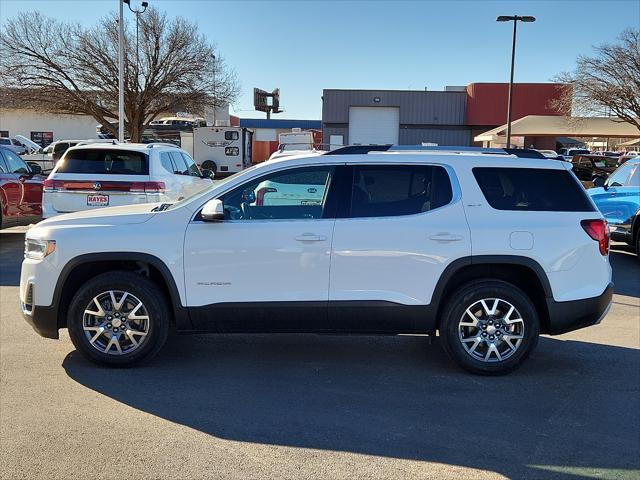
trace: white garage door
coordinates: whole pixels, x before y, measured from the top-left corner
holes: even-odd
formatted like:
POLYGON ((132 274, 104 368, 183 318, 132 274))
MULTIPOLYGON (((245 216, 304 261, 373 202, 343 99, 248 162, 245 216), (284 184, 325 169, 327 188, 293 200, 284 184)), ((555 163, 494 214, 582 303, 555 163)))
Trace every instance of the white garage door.
POLYGON ((399 107, 349 107, 349 144, 353 145, 384 144, 398 144, 399 128, 399 107))

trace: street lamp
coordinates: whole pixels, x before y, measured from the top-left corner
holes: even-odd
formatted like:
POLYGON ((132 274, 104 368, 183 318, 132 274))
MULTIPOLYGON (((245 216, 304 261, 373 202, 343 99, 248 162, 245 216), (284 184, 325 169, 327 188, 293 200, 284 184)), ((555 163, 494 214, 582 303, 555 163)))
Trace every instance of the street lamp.
POLYGON ((212 58, 213 62, 212 64, 213 70, 212 72, 213 76, 213 99, 214 97, 213 106, 213 126, 216 126, 216 58, 215 54, 212 54, 212 58))
POLYGON ((508 94, 507 130, 507 148, 511 147, 511 124, 512 102, 512 93, 514 73, 515 51, 516 42, 517 22, 519 21, 529 23, 535 22, 535 17, 531 16, 521 16, 516 15, 512 16, 498 16, 496 21, 501 22, 513 21, 513 37, 512 46, 511 63, 510 78, 508 94))
POLYGON ((123 0, 128 6, 130 11, 135 14, 136 18, 136 93, 138 85, 139 65, 139 15, 145 12, 148 6, 148 2, 144 1, 141 4, 142 9, 140 10, 131 8, 130 0, 123 0))
POLYGON ((124 44, 124 32, 123 9, 123 0, 119 0, 118 40, 118 141, 122 143, 124 142, 124 44))

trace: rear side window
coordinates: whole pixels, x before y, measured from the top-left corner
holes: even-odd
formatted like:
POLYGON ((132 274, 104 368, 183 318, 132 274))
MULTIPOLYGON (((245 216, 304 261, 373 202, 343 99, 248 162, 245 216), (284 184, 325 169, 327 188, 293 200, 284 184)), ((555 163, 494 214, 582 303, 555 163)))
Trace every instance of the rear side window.
POLYGON ((500 210, 535 211, 593 212, 594 209, 584 189, 575 179, 569 171, 562 170, 524 168, 475 167, 473 173, 488 203, 494 208, 500 210))
POLYGON ((452 201, 452 189, 449 177, 445 169, 438 166, 416 165, 382 165, 380 166, 355 166, 352 188, 351 217, 373 217, 411 215, 428 211, 446 205, 452 201))
POLYGON ((183 152, 180 152, 188 168, 188 174, 191 176, 199 177, 202 175, 201 174, 197 166, 192 158, 188 155, 183 152))
POLYGON ((173 174, 176 172, 176 168, 174 163, 172 161, 170 155, 166 152, 162 152, 160 155, 160 161, 163 168, 168 172, 173 174))
POLYGON ((97 174, 144 175, 148 175, 148 158, 146 154, 140 152, 121 150, 99 149, 81 149, 77 150, 67 150, 64 160, 57 165, 57 173, 97 174))

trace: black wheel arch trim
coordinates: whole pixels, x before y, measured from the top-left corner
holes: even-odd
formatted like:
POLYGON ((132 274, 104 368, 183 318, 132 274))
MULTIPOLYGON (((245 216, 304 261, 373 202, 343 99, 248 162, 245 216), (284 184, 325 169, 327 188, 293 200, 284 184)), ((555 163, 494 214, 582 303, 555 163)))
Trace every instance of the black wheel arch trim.
POLYGON ((170 295, 171 307, 173 311, 176 327, 179 329, 191 329, 192 325, 186 308, 182 306, 179 291, 172 274, 168 267, 162 260, 155 256, 147 253, 137 252, 100 252, 80 255, 69 260, 62 270, 58 278, 54 291, 52 303, 50 307, 55 310, 58 321, 58 328, 62 328, 65 326, 64 319, 59 318, 60 308, 60 303, 66 282, 73 270, 82 265, 93 263, 109 261, 136 261, 150 264, 160 272, 167 287, 170 295))

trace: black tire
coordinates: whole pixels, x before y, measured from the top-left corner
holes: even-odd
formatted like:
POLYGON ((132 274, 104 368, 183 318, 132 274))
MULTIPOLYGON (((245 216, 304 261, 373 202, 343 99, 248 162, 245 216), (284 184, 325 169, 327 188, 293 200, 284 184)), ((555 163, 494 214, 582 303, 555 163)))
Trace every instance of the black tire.
MULTIPOLYGON (((440 319, 439 333, 441 342, 445 351, 460 367, 472 373, 482 375, 501 375, 511 372, 521 364, 533 350, 537 344, 540 330, 540 322, 535 308, 528 296, 518 288, 509 283, 499 280, 486 279, 474 281, 466 284, 449 296, 440 319), (516 348, 515 352, 503 360, 488 362, 476 358, 465 349, 459 335, 459 325, 468 308, 483 299, 497 299, 502 299, 511 304, 520 313, 524 330, 521 342, 516 348)), ((488 348, 488 343, 481 343, 482 348, 488 348)), ((483 332, 478 328, 475 335, 479 335, 483 332)))
POLYGON ((161 292, 156 285, 144 276, 126 271, 114 271, 99 275, 85 283, 78 291, 71 301, 67 319, 67 324, 70 337, 77 350, 88 359, 98 364, 112 366, 130 366, 147 360, 154 356, 162 347, 166 341, 169 328, 169 309, 161 292), (130 293, 139 299, 143 303, 148 315, 148 332, 143 341, 139 339, 140 346, 131 351, 116 355, 102 352, 93 346, 85 334, 83 326, 83 318, 85 310, 95 296, 110 290, 117 290, 130 293))
POLYGON ((211 170, 214 174, 217 173, 217 167, 216 163, 210 160, 207 160, 202 163, 201 168, 204 169, 211 170))

